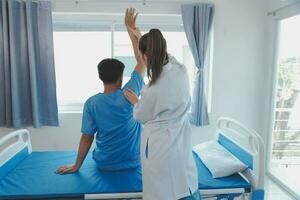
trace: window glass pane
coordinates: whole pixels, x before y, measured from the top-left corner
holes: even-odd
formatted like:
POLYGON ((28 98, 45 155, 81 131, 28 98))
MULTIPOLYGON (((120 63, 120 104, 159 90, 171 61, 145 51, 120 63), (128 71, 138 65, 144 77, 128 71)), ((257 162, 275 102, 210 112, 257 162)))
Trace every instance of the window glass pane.
POLYGON ((187 40, 184 32, 163 32, 163 34, 167 42, 167 48, 169 53, 174 56, 177 60, 185 65, 188 71, 189 77, 191 96, 193 93, 193 87, 195 72, 194 62, 192 56, 191 52, 188 45, 188 41, 187 40))
POLYGON ((124 73, 124 77, 123 84, 124 84, 128 81, 130 76, 136 65, 136 61, 134 55, 134 54, 129 36, 127 32, 123 31, 115 31, 114 34, 114 58, 118 59, 123 62, 125 66, 124 73))
MULTIPOLYGON (((111 37, 112 33, 109 30, 110 26, 104 27, 104 25, 93 28, 89 27, 85 30, 80 26, 76 26, 72 24, 58 26, 56 23, 54 34, 54 43, 55 59, 58 103, 60 112, 81 112, 83 104, 89 97, 103 90, 102 82, 98 79, 97 65, 102 59, 111 57, 112 55, 123 62, 126 66, 124 71, 123 84, 128 81, 136 63, 130 39, 124 25, 114 25, 113 40, 111 37), (112 53, 111 45, 113 41, 114 49, 112 53)), ((189 75, 191 94, 192 96, 195 71, 194 63, 185 34, 182 30, 181 25, 176 28, 173 24, 172 29, 168 28, 162 28, 164 37, 166 38, 168 47, 168 52, 174 56, 187 67, 189 75)), ((150 25, 148 24, 142 27, 142 34, 149 30, 150 25)), ((148 79, 146 75, 144 78, 146 84, 148 83, 148 79)), ((207 78, 207 85, 210 83, 207 78)))
POLYGON ((102 59, 111 57, 111 32, 74 32, 69 31, 65 32, 54 32, 54 45, 55 59, 58 102, 59 106, 66 105, 82 105, 87 99, 89 97, 103 90, 103 86, 98 77, 97 65, 102 59))
POLYGON ((274 114, 275 118, 272 136, 272 141, 270 167, 270 172, 283 182, 287 186, 300 195, 299 178, 300 180, 300 98, 300 28, 300 15, 280 21, 279 37, 278 68, 275 107, 274 114))

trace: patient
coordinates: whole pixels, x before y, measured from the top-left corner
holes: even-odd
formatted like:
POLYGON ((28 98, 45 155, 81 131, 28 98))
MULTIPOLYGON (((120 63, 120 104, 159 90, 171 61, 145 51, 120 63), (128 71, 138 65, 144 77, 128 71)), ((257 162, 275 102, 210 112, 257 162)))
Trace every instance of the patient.
MULTIPOLYGON (((58 168, 55 172, 61 174, 78 172, 87 154, 96 134, 96 146, 93 152, 93 157, 99 169, 111 171, 121 170, 140 167, 140 137, 142 126, 133 117, 133 107, 129 101, 123 95, 125 89, 129 89, 138 94, 139 94, 144 84, 143 79, 145 68, 139 58, 138 51, 138 40, 129 29, 128 33, 131 39, 137 63, 135 68, 131 75, 131 79, 122 87, 124 64, 116 59, 105 59, 100 62, 98 66, 98 72, 100 80, 104 83, 104 92, 95 95, 91 97, 86 101, 84 106, 81 131, 82 133, 77 158, 75 164, 58 168)), ((126 24, 135 27, 136 16, 130 15, 126 15, 125 20, 126 24)))

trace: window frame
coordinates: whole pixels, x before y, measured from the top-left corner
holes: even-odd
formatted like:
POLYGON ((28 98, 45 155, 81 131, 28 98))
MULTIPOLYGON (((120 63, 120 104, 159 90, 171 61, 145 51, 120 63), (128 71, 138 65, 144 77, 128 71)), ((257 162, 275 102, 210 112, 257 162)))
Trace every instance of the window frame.
MULTIPOLYGON (((53 32, 80 31, 111 31, 111 57, 114 58, 115 43, 114 38, 114 33, 118 31, 127 31, 123 23, 120 19, 120 17, 123 21, 123 18, 117 14, 105 15, 88 15, 87 18, 84 14, 76 15, 72 15, 65 13, 53 12, 53 32)), ((138 16, 142 19, 142 23, 138 23, 141 31, 150 29, 154 23, 156 27, 160 29, 164 32, 184 32, 181 15, 168 15, 149 14, 142 16, 138 16)), ((208 51, 207 61, 205 70, 206 84, 205 91, 207 102, 208 113, 212 112, 211 111, 212 97, 212 79, 213 57, 213 29, 211 33, 209 48, 208 51)), ((80 103, 61 104, 58 101, 58 113, 82 113, 84 102, 80 103)), ((194 74, 196 74, 196 68, 194 64, 194 70, 194 74)))
POLYGON ((271 65, 273 68, 272 72, 271 89, 271 98, 269 102, 270 107, 269 108, 270 114, 267 118, 268 122, 268 129, 267 133, 265 137, 266 148, 266 173, 270 178, 272 180, 278 185, 292 196, 296 198, 296 199, 300 199, 300 195, 299 195, 288 186, 281 180, 273 174, 271 173, 270 166, 272 155, 273 135, 273 131, 275 120, 276 98, 277 94, 278 82, 279 58, 278 60, 279 53, 280 41, 280 25, 281 21, 300 14, 300 4, 299 2, 283 8, 271 13, 273 16, 272 26, 273 34, 272 41, 273 50, 271 58, 272 62, 271 65))

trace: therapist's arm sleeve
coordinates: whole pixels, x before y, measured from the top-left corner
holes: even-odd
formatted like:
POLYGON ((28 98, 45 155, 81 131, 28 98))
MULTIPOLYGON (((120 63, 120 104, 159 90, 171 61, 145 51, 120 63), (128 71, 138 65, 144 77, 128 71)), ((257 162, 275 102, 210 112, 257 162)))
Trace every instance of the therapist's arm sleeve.
POLYGON ((82 120, 82 124, 81 131, 83 134, 91 135, 95 134, 97 130, 96 127, 95 119, 93 114, 90 109, 90 103, 88 100, 84 105, 82 120))
POLYGON ((155 106, 156 104, 156 100, 155 96, 147 94, 148 93, 142 93, 141 98, 138 102, 134 107, 134 118, 141 123, 144 124, 150 120, 152 120, 154 117, 156 110, 155 106))
POLYGON ((135 71, 133 71, 131 75, 131 77, 129 81, 127 82, 123 88, 124 89, 129 89, 133 91, 137 96, 140 96, 141 91, 144 85, 145 85, 144 82, 143 78, 140 73, 139 73, 135 71))

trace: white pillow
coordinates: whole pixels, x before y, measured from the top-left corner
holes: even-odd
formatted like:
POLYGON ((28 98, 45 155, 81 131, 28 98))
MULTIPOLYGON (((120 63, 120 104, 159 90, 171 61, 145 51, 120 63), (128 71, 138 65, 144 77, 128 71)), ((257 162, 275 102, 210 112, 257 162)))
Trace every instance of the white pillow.
POLYGON ((232 175, 237 173, 243 171, 249 167, 243 163, 234 156, 221 145, 216 141, 210 141, 208 142, 202 143, 197 145, 193 147, 193 151, 201 158, 201 160, 211 173, 213 177, 214 178, 218 178, 232 175))

